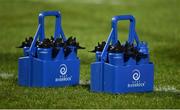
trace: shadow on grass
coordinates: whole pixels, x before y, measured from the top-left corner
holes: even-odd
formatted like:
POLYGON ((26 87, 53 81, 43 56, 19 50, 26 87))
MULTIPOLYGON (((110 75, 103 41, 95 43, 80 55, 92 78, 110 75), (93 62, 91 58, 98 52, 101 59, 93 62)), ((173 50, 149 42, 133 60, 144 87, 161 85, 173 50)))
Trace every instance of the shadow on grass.
POLYGON ((81 85, 77 85, 88 91, 90 91, 90 84, 79 84, 81 85))
POLYGON ((153 96, 162 98, 167 97, 172 97, 178 99, 180 99, 180 92, 166 91, 157 91, 153 92, 154 95, 153 96))
MULTIPOLYGON (((132 93, 123 93, 115 94, 103 92, 101 92, 105 95, 110 95, 119 96, 117 95, 121 96, 124 95, 128 95, 143 96, 149 98, 159 98, 172 97, 174 99, 180 99, 180 91, 154 91, 152 92, 146 92, 132 93)), ((90 92, 90 84, 81 84, 76 87, 80 87, 90 92)))
POLYGON ((180 92, 178 91, 152 91, 154 92, 150 92, 138 93, 131 93, 132 96, 133 94, 137 96, 143 96, 149 98, 159 98, 172 97, 174 99, 180 99, 180 92))

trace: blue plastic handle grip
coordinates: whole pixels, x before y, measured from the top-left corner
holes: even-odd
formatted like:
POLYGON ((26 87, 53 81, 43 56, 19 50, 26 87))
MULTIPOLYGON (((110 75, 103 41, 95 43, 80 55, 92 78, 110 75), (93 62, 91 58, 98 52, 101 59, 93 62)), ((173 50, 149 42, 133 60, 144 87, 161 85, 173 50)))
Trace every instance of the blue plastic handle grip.
POLYGON ((55 39, 61 35, 61 38, 62 36, 63 40, 67 40, 65 38, 65 36, 62 29, 61 24, 61 16, 59 11, 44 11, 46 12, 41 12, 39 15, 39 25, 41 25, 40 33, 40 37, 39 40, 42 41, 45 37, 45 30, 44 21, 45 17, 50 16, 55 16, 56 18, 55 28, 54 37, 55 39))
POLYGON ((112 38, 112 42, 113 44, 117 42, 118 37, 117 32, 117 25, 118 21, 127 20, 129 20, 130 21, 129 32, 128 42, 131 43, 133 43, 134 38, 135 26, 135 18, 131 15, 123 15, 119 16, 114 16, 112 19, 112 27, 114 31, 113 32, 114 36, 112 38))

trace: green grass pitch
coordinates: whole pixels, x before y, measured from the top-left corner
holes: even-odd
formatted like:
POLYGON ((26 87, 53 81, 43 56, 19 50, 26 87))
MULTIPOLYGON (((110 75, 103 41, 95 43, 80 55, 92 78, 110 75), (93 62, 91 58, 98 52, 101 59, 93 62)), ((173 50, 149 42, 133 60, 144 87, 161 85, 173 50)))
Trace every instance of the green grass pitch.
MULTIPOLYGON (((180 0, 0 0, 0 108, 180 108, 180 32, 180 0), (136 29, 140 39, 149 43, 151 58, 155 65, 155 88, 154 92, 148 93, 134 93, 114 95, 105 93, 94 93, 89 91, 90 67, 90 63, 94 61, 95 57, 94 54, 87 52, 95 47, 98 41, 106 40, 110 31, 111 19, 114 15, 122 15, 125 14, 131 14, 135 16, 137 22, 136 29), (38 23, 38 16, 39 12, 45 10, 60 10, 62 14, 62 25, 66 36, 76 36, 81 45, 86 47, 86 50, 79 51, 78 55, 81 60, 81 71, 80 75, 81 81, 81 85, 72 87, 56 88, 31 88, 18 86, 17 81, 18 80, 17 73, 17 66, 18 57, 22 56, 22 50, 14 48, 19 45, 24 38, 28 36, 34 36, 38 23)), ((119 38, 122 42, 127 39, 128 31, 128 22, 122 22, 119 26, 119 38)), ((46 24, 46 35, 49 36, 53 35, 54 27, 54 18, 48 17, 46 24)))

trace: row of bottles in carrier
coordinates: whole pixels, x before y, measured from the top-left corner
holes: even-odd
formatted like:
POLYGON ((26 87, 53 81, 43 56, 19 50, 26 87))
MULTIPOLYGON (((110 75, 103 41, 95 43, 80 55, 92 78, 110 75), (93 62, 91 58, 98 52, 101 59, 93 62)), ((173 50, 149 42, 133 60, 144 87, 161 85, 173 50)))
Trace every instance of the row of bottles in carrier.
MULTIPOLYGON (((84 47, 79 46, 79 43, 77 42, 75 37, 70 37, 65 41, 64 42, 62 38, 58 38, 54 39, 52 36, 49 40, 49 38, 45 38, 44 40, 40 42, 41 41, 36 41, 35 50, 34 50, 35 52, 33 56, 36 58, 38 58, 44 60, 58 60, 69 59, 73 59, 77 58, 77 50, 80 49, 84 49, 84 47)), ((20 47, 19 45, 19 48, 23 48, 24 54, 24 56, 29 56, 29 50, 33 41, 33 38, 31 37, 27 38, 22 43, 20 47)))
MULTIPOLYGON (((146 42, 141 42, 137 45, 133 44, 131 44, 127 42, 124 44, 120 44, 119 39, 115 45, 109 45, 108 48, 106 55, 105 62, 113 65, 120 66, 131 65, 144 64, 148 64, 149 62, 149 56, 148 47, 146 42)), ((96 54, 96 60, 97 62, 101 61, 101 56, 103 49, 106 44, 106 43, 104 40, 102 43, 98 43, 98 44, 92 52, 95 52, 96 54)))

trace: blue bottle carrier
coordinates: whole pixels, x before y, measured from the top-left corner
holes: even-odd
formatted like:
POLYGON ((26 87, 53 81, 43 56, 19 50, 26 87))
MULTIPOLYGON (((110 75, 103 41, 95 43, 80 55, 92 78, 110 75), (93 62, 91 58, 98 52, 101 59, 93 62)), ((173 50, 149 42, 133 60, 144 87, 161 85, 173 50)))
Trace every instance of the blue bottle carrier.
POLYGON ((80 61, 78 57, 77 56, 77 47, 73 46, 67 46, 67 48, 61 47, 63 46, 55 47, 59 50, 54 58, 52 58, 52 48, 50 47, 46 47, 47 45, 46 46, 45 44, 43 48, 37 46, 37 42, 46 42, 45 40, 44 21, 46 16, 52 16, 56 17, 55 31, 53 40, 54 39, 55 40, 60 38, 65 42, 67 41, 62 29, 61 24, 61 17, 60 12, 56 11, 46 11, 48 12, 43 12, 39 14, 39 23, 37 31, 32 42, 30 46, 27 46, 23 47, 24 52, 24 56, 19 58, 18 63, 18 79, 19 85, 25 86, 36 87, 47 87, 62 86, 75 85, 79 84, 80 63, 80 61), (69 53, 67 57, 64 54, 65 49, 69 49, 69 53))
POLYGON ((91 64, 91 82, 90 87, 91 91, 98 92, 118 93, 139 92, 144 92, 153 91, 154 73, 154 67, 153 63, 149 61, 149 55, 147 43, 143 42, 140 42, 136 33, 135 28, 135 19, 133 16, 129 15, 125 15, 123 16, 116 16, 112 18, 112 28, 110 34, 106 43, 99 44, 97 44, 102 46, 103 44, 102 51, 99 46, 95 48, 96 56, 96 61, 91 64), (122 21, 123 20, 129 20, 130 22, 129 35, 128 39, 125 44, 121 45, 119 41, 118 42, 117 31, 117 25, 118 21, 122 21))

